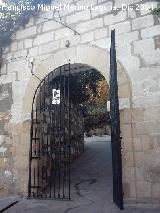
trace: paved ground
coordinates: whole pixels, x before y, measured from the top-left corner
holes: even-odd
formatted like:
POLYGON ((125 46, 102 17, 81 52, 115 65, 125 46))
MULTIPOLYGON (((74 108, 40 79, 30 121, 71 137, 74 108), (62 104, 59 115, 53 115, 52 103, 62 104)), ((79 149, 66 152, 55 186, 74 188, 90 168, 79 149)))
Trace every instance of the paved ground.
MULTIPOLYGON (((112 177, 111 160, 111 156, 110 139, 107 137, 93 137, 95 138, 86 139, 85 149, 85 153, 78 160, 74 162, 72 169, 72 201, 50 201, 30 200, 22 199, 19 203, 12 207, 5 212, 12 213, 74 213, 117 213, 121 212, 114 204, 112 201, 112 177)), ((146 208, 142 208, 126 207, 124 213, 160 213, 160 208, 151 208, 153 209, 146 208)))

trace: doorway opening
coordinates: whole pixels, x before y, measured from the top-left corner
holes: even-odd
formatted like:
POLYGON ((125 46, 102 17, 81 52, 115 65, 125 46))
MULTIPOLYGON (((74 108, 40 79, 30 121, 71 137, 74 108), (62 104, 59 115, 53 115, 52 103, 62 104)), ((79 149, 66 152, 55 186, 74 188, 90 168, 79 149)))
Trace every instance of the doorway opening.
MULTIPOLYGON (((84 64, 66 64, 56 69, 47 75, 40 83, 37 88, 33 99, 32 108, 31 139, 29 165, 29 178, 28 191, 29 197, 47 199, 71 199, 71 163, 81 155, 84 151, 84 144, 83 140, 84 136, 84 123, 87 122, 84 118, 84 109, 81 105, 77 103, 81 100, 83 96, 78 96, 78 94, 74 93, 76 85, 74 79, 75 73, 91 72, 95 73, 96 70, 92 67, 84 64), (76 113, 76 116, 71 116, 76 113), (72 84, 71 85, 71 77, 72 78, 72 84)), ((112 42, 110 55, 111 55, 110 85, 111 117, 112 160, 113 178, 113 199, 118 206, 123 209, 122 180, 121 149, 120 138, 119 106, 118 101, 117 72, 115 48, 115 36, 113 31, 112 34, 112 42)), ((87 89, 89 94, 91 88, 93 93, 95 89, 93 85, 87 89)), ((88 132, 86 127, 85 135, 95 133, 88 132)), ((91 108, 90 103, 87 109, 91 108)), ((102 115, 101 122, 104 118, 102 115)))
POLYGON ((109 121, 109 114, 107 114, 106 105, 107 100, 109 97, 109 87, 101 74, 93 68, 82 64, 76 64, 72 65, 68 64, 58 68, 45 77, 38 86, 33 99, 32 110, 31 136, 30 157, 29 186, 28 185, 29 197, 63 199, 71 199, 71 163, 81 155, 84 151, 84 136, 102 135, 110 132, 109 121))

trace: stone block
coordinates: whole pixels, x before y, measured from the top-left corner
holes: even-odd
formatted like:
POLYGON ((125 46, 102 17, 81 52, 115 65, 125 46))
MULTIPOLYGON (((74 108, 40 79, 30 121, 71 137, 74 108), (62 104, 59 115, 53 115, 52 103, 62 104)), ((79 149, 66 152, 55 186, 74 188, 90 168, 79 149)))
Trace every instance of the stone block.
POLYGON ((151 137, 147 135, 142 135, 141 138, 143 150, 145 153, 150 151, 151 150, 151 146, 152 142, 151 141, 151 137))
POLYGON ((130 185, 127 181, 127 183, 124 182, 123 184, 123 188, 124 198, 128 198, 127 199, 131 197, 130 194, 130 185))
POLYGON ((75 33, 71 30, 67 28, 62 28, 64 29, 60 29, 56 31, 55 32, 55 40, 63 39, 64 38, 69 36, 73 36, 74 34, 75 33))
POLYGON ((24 49, 24 42, 23 41, 19 41, 18 44, 18 50, 20 50, 24 49))
POLYGON ((37 36, 34 40, 33 45, 38 46, 42 44, 47 43, 53 41, 54 37, 54 32, 48 32, 50 33, 45 33, 37 36))
POLYGON ((123 124, 121 127, 122 133, 122 137, 125 138, 132 138, 131 130, 132 132, 131 128, 131 125, 129 124, 123 124))
POLYGON ((151 12, 152 9, 157 7, 158 2, 156 2, 150 1, 152 2, 143 3, 143 7, 141 8, 140 13, 142 16, 147 14, 151 14, 152 10, 151 12))
POLYGON ((105 14, 111 11, 113 3, 112 1, 107 1, 109 2, 106 2, 100 5, 95 6, 91 8, 91 13, 93 18, 98 16, 101 15, 105 14))
MULTIPOLYGON (((124 110, 120 110, 120 123, 121 125, 124 124, 124 110)), ((109 102, 109 109, 110 109, 110 100, 109 102)), ((109 111, 110 111, 110 110, 109 110, 109 111)))
POLYGON ((116 38, 116 42, 118 46, 120 46, 124 47, 130 45, 130 43, 134 41, 139 40, 139 33, 138 31, 134 31, 134 32, 125 33, 121 35, 117 35, 116 38))
MULTIPOLYGON (((128 42, 126 45, 122 45, 122 44, 123 43, 117 45, 117 58, 127 58, 127 57, 132 55, 131 48, 131 46, 128 42)), ((129 61, 128 62, 129 64, 129 61)))
MULTIPOLYGON (((60 15, 63 19, 66 15, 67 16, 74 13, 75 12, 75 8, 71 6, 73 5, 65 3, 62 10, 60 11, 60 15)), ((55 14, 54 12, 54 18, 59 20, 59 15, 57 11, 55 14)))
POLYGON ((160 159, 159 157, 160 153, 160 149, 158 148, 155 150, 154 150, 149 151, 151 152, 145 153, 145 166, 147 170, 148 176, 151 182, 159 182, 160 170, 160 159))
POLYGON ((149 133, 150 131, 151 133, 151 129, 149 129, 149 122, 137 122, 135 125, 135 130, 137 135, 144 135, 149 133))
POLYGON ((126 124, 129 123, 129 125, 132 121, 131 114, 131 110, 129 109, 124 109, 123 111, 124 121, 123 119, 124 122, 122 123, 126 124))
POLYGON ((140 122, 144 121, 144 109, 142 109, 144 108, 140 109, 136 108, 138 109, 134 109, 132 110, 132 114, 133 122, 135 122, 136 123, 142 121, 140 122))
POLYGON ((5 131, 4 126, 5 128, 5 121, 4 120, 0 120, 0 135, 5 135, 6 134, 5 131))
POLYGON ((5 61, 13 59, 13 52, 8 52, 10 53, 4 54, 2 55, 2 59, 6 60, 5 61))
POLYGON ((70 24, 82 21, 89 20, 91 16, 90 11, 91 10, 83 10, 85 11, 77 12, 74 14, 66 17, 66 20, 67 24, 70 24))
POLYGON ((62 24, 57 22, 53 20, 49 21, 48 21, 44 23, 43 28, 43 32, 54 30, 56 30, 62 27, 62 24))
POLYGON ((151 95, 145 96, 134 96, 132 100, 133 100, 133 107, 144 107, 149 106, 158 105, 160 104, 159 97, 160 93, 158 92, 156 93, 152 93, 151 95))
POLYGON ((126 183, 130 183, 134 181, 135 181, 134 172, 134 168, 130 167, 129 168, 125 167, 124 169, 123 167, 123 181, 126 183))
POLYGON ((154 25, 156 26, 149 27, 141 30, 141 34, 142 38, 151 38, 155 36, 159 36, 160 34, 160 25, 154 25))
POLYGON ((61 40, 61 46, 60 44, 61 48, 66 48, 66 45, 65 47, 67 40, 71 43, 70 44, 71 48, 72 46, 76 46, 76 45, 80 44, 80 36, 78 35, 73 35, 75 36, 66 37, 66 38, 61 40))
POLYGON ((153 15, 150 15, 146 16, 134 19, 133 21, 132 19, 132 28, 133 30, 140 29, 152 26, 154 25, 154 20, 153 15))
POLYGON ((134 153, 135 159, 135 163, 136 167, 143 167, 145 162, 145 159, 144 152, 136 152, 134 153))
POLYGON ((103 39, 96 40, 90 43, 94 45, 95 45, 101 48, 106 49, 106 47, 109 51, 111 44, 111 39, 109 38, 105 38, 103 39))
POLYGON ((11 51, 17 51, 18 49, 18 43, 16 42, 12 42, 11 45, 11 51))
POLYGON ((118 84, 119 88, 122 84, 126 84, 128 81, 128 80, 126 76, 126 74, 123 70, 123 72, 118 72, 118 84))
POLYGON ((158 79, 149 78, 147 79, 146 79, 143 81, 144 95, 147 96, 160 92, 160 79, 156 78, 158 79))
POLYGON ((133 151, 132 144, 132 138, 122 138, 122 148, 124 152, 132 152, 133 151))
POLYGON ((144 167, 136 167, 135 169, 136 181, 147 181, 147 175, 144 167))
POLYGON ((129 21, 124 21, 126 22, 122 22, 114 25, 110 25, 109 27, 109 31, 113 30, 114 28, 116 30, 116 34, 120 34, 130 32, 131 30, 131 26, 129 21))
POLYGON ((134 161, 133 156, 133 152, 125 152, 124 159, 124 166, 129 167, 134 167, 134 161))
POLYGON ((160 51, 155 49, 155 43, 153 38, 147 38, 149 39, 144 39, 139 41, 135 41, 134 44, 134 51, 136 54, 140 54, 143 59, 143 66, 151 65, 155 64, 159 64, 160 51))
POLYGON ((8 74, 7 73, 7 64, 2 64, 1 68, 0 69, 0 75, 8 74))
POLYGON ((127 12, 125 11, 121 11, 115 15, 114 14, 108 15, 104 17, 104 24, 106 25, 110 25, 120 22, 125 21, 125 20, 127 17, 127 12))
POLYGON ((96 40, 99 39, 108 37, 108 29, 106 28, 103 28, 95 30, 95 38, 96 40))
POLYGON ((91 20, 84 23, 81 23, 76 26, 76 30, 80 33, 82 33, 93 30, 98 28, 102 28, 103 26, 103 19, 101 18, 98 18, 91 20))
POLYGON ((39 54, 44 54, 48 53, 53 52, 59 48, 60 44, 60 42, 59 41, 55 41, 53 42, 48 43, 50 44, 41 45, 39 48, 39 54))
POLYGON ((150 138, 150 149, 155 149, 156 150, 160 148, 160 134, 155 134, 157 135, 152 135, 150 138))
POLYGON ((129 10, 128 9, 127 14, 128 17, 134 19, 132 18, 136 18, 137 14, 136 16, 136 11, 134 10, 129 10))
POLYGON ((158 182, 156 183, 152 183, 151 191, 153 199, 157 199, 155 200, 160 201, 160 183, 158 182))
POLYGON ((130 96, 130 88, 128 84, 128 83, 121 85, 118 90, 119 99, 120 98, 129 98, 130 96))
POLYGON ((26 57, 27 55, 27 50, 20 50, 15 52, 14 51, 13 57, 15 58, 26 57))
POLYGON ((0 135, 0 145, 2 145, 5 141, 5 135, 0 135))
POLYGON ((136 186, 137 190, 137 198, 143 198, 143 199, 147 198, 151 198, 151 183, 146 181, 137 181, 136 185, 137 187, 136 186))
POLYGON ((10 83, 6 84, 1 85, 0 90, 0 107, 1 105, 0 111, 3 112, 8 112, 11 108, 12 102, 13 104, 12 95, 12 84, 10 83))
POLYGON ((76 53, 76 48, 74 47, 70 48, 67 48, 63 50, 59 51, 58 52, 54 57, 55 62, 54 60, 54 62, 56 67, 60 66, 63 62, 63 64, 68 64, 69 60, 72 59, 71 62, 71 63, 75 63, 76 53))
POLYGON ((81 41, 82 43, 89 42, 94 40, 94 31, 91 31, 91 32, 83 34, 81 37, 81 41))
POLYGON ((37 24, 44 22, 49 19, 52 19, 54 16, 54 12, 55 11, 51 10, 46 12, 40 11, 42 12, 38 15, 36 23, 37 24))
POLYGON ((32 47, 34 48, 30 48, 29 51, 29 56, 37 56, 38 52, 38 47, 32 47))
POLYGON ((154 107, 149 107, 145 108, 144 113, 144 120, 148 121, 149 120, 160 120, 160 108, 158 107, 156 107, 152 106, 154 107))
POLYGON ((27 48, 31 48, 33 43, 33 39, 25 39, 24 44, 26 49, 27 48))
POLYGON ((160 61, 159 60, 160 56, 160 52, 158 48, 157 50, 153 51, 151 55, 151 51, 150 50, 150 54, 146 55, 145 56, 144 58, 146 62, 146 64, 151 65, 160 65, 160 61))
POLYGON ((119 108, 120 110, 124 109, 128 108, 126 109, 130 108, 130 99, 128 98, 120 98, 119 101, 119 108))
POLYGON ((160 36, 156 36, 155 38, 154 36, 155 48, 156 49, 160 49, 160 36))
POLYGON ((145 122, 145 126, 148 131, 148 133, 152 135, 157 134, 160 132, 160 120, 158 121, 151 121, 145 122))
POLYGON ((40 25, 37 25, 37 34, 42 34, 42 29, 43 25, 42 24, 38 24, 40 25))
POLYGON ((133 139, 134 147, 134 151, 137 152, 142 152, 143 150, 142 144, 141 137, 134 137, 133 139))
POLYGON ((37 26, 35 26, 21 30, 18 30, 16 33, 16 39, 21 39, 25 38, 32 37, 37 34, 36 27, 37 26))

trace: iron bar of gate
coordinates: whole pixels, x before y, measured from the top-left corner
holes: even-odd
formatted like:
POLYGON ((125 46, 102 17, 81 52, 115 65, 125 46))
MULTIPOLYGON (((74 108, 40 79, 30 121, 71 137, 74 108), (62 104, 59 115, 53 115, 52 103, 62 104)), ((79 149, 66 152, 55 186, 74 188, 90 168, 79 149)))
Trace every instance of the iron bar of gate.
POLYGON ((71 146, 70 123, 70 63, 69 65, 65 65, 54 71, 60 71, 60 85, 57 80, 58 79, 53 80, 53 71, 52 74, 52 85, 50 89, 50 75, 50 74, 45 77, 40 83, 37 88, 34 95, 32 104, 31 121, 31 139, 30 143, 29 164, 29 172, 28 193, 28 197, 43 198, 47 199, 52 198, 52 194, 51 189, 53 186, 54 194, 54 198, 63 198, 70 199, 70 188, 71 182, 70 177, 71 155, 71 146), (49 91, 54 88, 57 89, 59 88, 61 92, 60 97, 60 106, 57 105, 53 106, 50 100, 48 103, 48 98, 50 98, 51 91, 49 91), (65 127, 66 123, 68 127, 68 136, 65 135, 65 127), (66 196, 67 189, 65 188, 66 176, 67 178, 68 195, 66 196), (47 163, 49 159, 49 166, 47 163), (59 171, 60 176, 57 175, 59 171), (60 113, 58 116, 58 111, 60 113), (59 137, 57 141, 57 136, 59 137), (64 71, 64 74, 61 72, 64 71), (64 120, 61 118, 64 117, 64 120))
POLYGON ((115 37, 115 30, 111 30, 111 40, 110 59, 110 83, 111 103, 111 138, 112 144, 111 142, 112 148, 112 153, 113 181, 113 198, 114 202, 118 205, 120 209, 123 209, 123 198, 122 179, 122 167, 121 150, 120 131, 120 125, 119 106, 118 92, 117 73, 117 67, 116 56, 115 37))
MULTIPOLYGON (((54 150, 55 148, 54 153, 54 198, 56 198, 56 181, 57 171, 56 173, 57 169, 56 167, 57 165, 56 166, 57 158, 57 151, 56 136, 57 134, 56 123, 57 125, 56 121, 57 109, 58 108, 54 107, 54 133, 55 131, 54 136, 54 150)), ((56 88, 56 82, 53 84, 53 88, 56 88)))
POLYGON ((32 106, 31 117, 31 121, 30 136, 30 142, 29 157, 29 172, 28 187, 28 198, 31 197, 32 181, 32 146, 33 130, 33 121, 34 121, 33 117, 34 109, 34 103, 37 91, 38 91, 39 86, 38 86, 35 92, 33 99, 32 106))
POLYGON ((63 144, 64 142, 63 146, 63 150, 64 148, 63 153, 63 162, 64 166, 63 177, 63 198, 65 198, 65 187, 64 189, 65 185, 65 177, 66 179, 65 175, 66 171, 65 172, 66 168, 65 169, 66 165, 66 158, 65 160, 66 156, 65 154, 66 150, 66 146, 65 135, 65 122, 66 106, 65 100, 66 92, 66 87, 65 89, 66 85, 66 81, 65 83, 66 79, 65 68, 64 66, 63 73, 64 71, 63 76, 63 119, 64 117, 63 124, 63 144))
POLYGON ((45 77, 43 84, 42 103, 42 192, 44 192, 44 196, 46 197, 46 193, 45 186, 46 185, 45 180, 46 176, 45 171, 46 173, 46 167, 45 169, 44 164, 45 158, 44 160, 45 156, 44 158, 45 154, 45 136, 44 132, 45 130, 44 125, 45 127, 44 121, 45 121, 44 117, 45 113, 45 83, 46 79, 45 77))
MULTIPOLYGON (((39 102, 39 106, 40 112, 39 110, 40 116, 40 122, 39 120, 40 124, 39 126, 40 130, 40 136, 39 134, 40 139, 39 142, 40 144, 39 145, 40 149, 39 154, 41 159, 42 157, 42 120, 41 116, 42 108, 42 87, 40 84, 40 93, 39 97, 40 95, 39 100, 40 104, 39 102)), ((40 192, 41 190, 40 196, 42 196, 42 180, 43 182, 42 177, 42 166, 41 164, 40 172, 39 177, 40 175, 39 179, 40 177, 41 187, 40 192)))
POLYGON ((49 138, 49 165, 50 163, 49 167, 50 165, 49 178, 49 187, 50 189, 49 194, 49 198, 53 197, 52 196, 52 159, 51 144, 51 131, 52 133, 51 128, 51 121, 52 123, 51 118, 51 112, 52 108, 51 110, 52 102, 51 104, 52 100, 52 92, 50 88, 50 73, 48 76, 48 103, 49 119, 49 124, 48 128, 49 134, 50 135, 49 138))
POLYGON ((69 153, 69 160, 68 158, 69 162, 68 161, 69 165, 69 199, 71 199, 71 194, 70 189, 71 183, 70 176, 71 162, 71 148, 70 133, 70 64, 69 62, 68 77, 68 139, 69 153))
POLYGON ((61 120, 62 104, 62 100, 61 96, 62 96, 61 92, 62 88, 62 81, 61 83, 62 79, 62 70, 61 70, 62 68, 60 67, 60 80, 59 84, 60 96, 59 113, 59 121, 58 125, 59 137, 58 152, 58 154, 59 160, 58 158, 59 171, 59 175, 58 180, 59 178, 58 189, 58 198, 60 198, 61 182, 61 120))

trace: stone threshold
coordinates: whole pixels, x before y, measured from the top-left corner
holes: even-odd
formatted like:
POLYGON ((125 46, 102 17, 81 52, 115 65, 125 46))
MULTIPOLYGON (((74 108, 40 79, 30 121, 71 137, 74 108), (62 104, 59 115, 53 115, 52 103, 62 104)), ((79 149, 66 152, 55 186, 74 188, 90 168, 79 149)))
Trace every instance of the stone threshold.
POLYGON ((20 197, 16 196, 9 196, 11 197, 0 198, 0 213, 2 213, 6 211, 10 208, 15 205, 20 201, 20 197))

